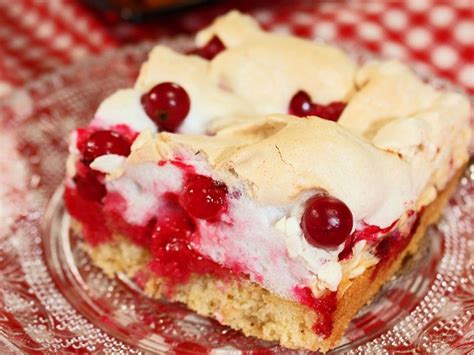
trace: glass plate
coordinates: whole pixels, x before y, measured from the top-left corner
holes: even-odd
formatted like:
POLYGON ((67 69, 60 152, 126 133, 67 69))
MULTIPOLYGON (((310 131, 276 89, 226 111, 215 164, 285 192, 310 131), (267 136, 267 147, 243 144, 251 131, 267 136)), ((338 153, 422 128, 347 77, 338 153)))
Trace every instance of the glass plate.
MULTIPOLYGON (((88 122, 101 100, 119 88, 131 86, 151 44, 145 44, 114 51, 57 72, 30 84, 0 103, 0 199, 0 353, 154 353, 186 353, 199 352, 228 353, 293 353, 274 344, 247 337, 216 322, 196 315, 177 304, 148 299, 133 282, 122 276, 110 280, 92 264, 80 247, 80 236, 71 233, 61 198, 68 136, 73 129, 88 122)), ((468 352, 474 348, 474 227, 474 165, 470 165, 458 189, 437 226, 429 231, 424 247, 417 257, 409 261, 397 277, 387 284, 372 303, 364 308, 352 322, 341 344, 334 352, 443 352, 455 351, 468 352)), ((193 45, 189 38, 175 38, 164 42, 175 49, 185 51, 193 45)), ((367 55, 351 48, 351 52, 358 61, 366 59, 367 55)), ((450 85, 443 82, 429 79, 437 86, 450 85)))

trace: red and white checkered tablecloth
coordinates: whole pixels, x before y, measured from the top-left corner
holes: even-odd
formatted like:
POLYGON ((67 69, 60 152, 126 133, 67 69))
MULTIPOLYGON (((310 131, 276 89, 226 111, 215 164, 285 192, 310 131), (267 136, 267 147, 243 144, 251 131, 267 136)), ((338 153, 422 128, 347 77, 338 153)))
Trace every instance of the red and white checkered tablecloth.
POLYGON ((350 42, 383 56, 399 58, 406 61, 418 61, 441 77, 447 78, 474 94, 474 2, 470 0, 430 1, 413 0, 399 1, 267 1, 231 1, 216 3, 195 10, 169 16, 154 23, 135 25, 123 23, 112 23, 88 8, 80 0, 0 0, 0 96, 5 95, 13 89, 43 74, 66 64, 120 45, 145 39, 154 39, 179 33, 192 33, 206 25, 217 15, 233 7, 237 7, 254 15, 265 28, 280 32, 287 32, 310 38, 319 38, 336 43, 341 42, 350 42))

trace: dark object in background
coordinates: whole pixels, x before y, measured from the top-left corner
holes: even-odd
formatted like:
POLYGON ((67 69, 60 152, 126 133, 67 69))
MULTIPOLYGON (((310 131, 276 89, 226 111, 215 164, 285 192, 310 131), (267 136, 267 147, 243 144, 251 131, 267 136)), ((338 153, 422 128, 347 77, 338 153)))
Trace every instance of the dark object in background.
POLYGON ((127 21, 138 22, 149 20, 154 18, 158 15, 160 15, 202 4, 211 2, 214 0, 84 0, 86 4, 94 8, 102 13, 110 19, 115 17, 117 20, 120 18, 127 21))

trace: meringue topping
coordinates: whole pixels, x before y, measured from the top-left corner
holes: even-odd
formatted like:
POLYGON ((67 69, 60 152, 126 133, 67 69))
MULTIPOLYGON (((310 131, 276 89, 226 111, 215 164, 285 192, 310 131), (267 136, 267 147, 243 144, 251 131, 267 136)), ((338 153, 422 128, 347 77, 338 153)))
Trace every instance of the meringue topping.
POLYGON ((251 17, 231 12, 197 35, 197 45, 203 45, 216 34, 225 44, 227 48, 209 62, 197 56, 178 53, 164 46, 157 46, 150 52, 148 60, 143 64, 134 88, 119 91, 103 102, 98 111, 92 124, 102 127, 108 127, 117 124, 126 124, 140 131, 146 128, 154 130, 153 123, 146 115, 140 105, 139 98, 155 85, 164 82, 173 82, 184 88, 189 95, 191 103, 191 110, 177 132, 182 133, 205 134, 214 120, 227 118, 231 116, 282 113, 287 113, 289 101, 296 91, 305 90, 318 103, 325 104, 335 101, 347 101, 355 89, 355 65, 344 52, 337 48, 287 36, 272 34, 262 31, 251 17))

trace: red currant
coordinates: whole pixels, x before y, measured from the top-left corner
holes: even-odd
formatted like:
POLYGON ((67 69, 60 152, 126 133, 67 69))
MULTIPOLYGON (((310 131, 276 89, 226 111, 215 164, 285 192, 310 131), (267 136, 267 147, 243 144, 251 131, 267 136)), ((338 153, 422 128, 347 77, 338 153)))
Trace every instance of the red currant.
POLYGON ((327 105, 322 105, 313 103, 309 95, 304 91, 299 90, 293 97, 290 102, 289 107, 289 113, 296 116, 301 117, 305 117, 314 115, 328 120, 337 121, 339 118, 346 105, 345 103, 341 102, 334 102, 327 105))
POLYGON ((118 133, 110 130, 100 130, 92 133, 81 147, 82 161, 88 165, 95 159, 100 156, 108 154, 115 154, 124 156, 128 156, 130 153, 130 148, 131 144, 128 140, 118 133))
POLYGON ((209 177, 201 175, 196 175, 194 174, 187 177, 184 187, 184 191, 181 197, 181 203, 189 214, 196 218, 208 220, 215 220, 227 207, 227 201, 226 197, 227 191, 227 187, 223 183, 216 181, 209 177))
POLYGON ((175 83, 165 82, 156 85, 149 91, 142 96, 141 101, 145 111, 149 117, 153 120, 158 127, 160 131, 165 131, 174 132, 179 127, 190 111, 190 99, 183 87, 175 83))
POLYGON ((225 49, 225 46, 221 40, 217 36, 213 36, 211 40, 204 46, 200 48, 198 48, 191 52, 191 54, 195 54, 200 56, 205 59, 209 60, 213 59, 216 55, 225 49))
POLYGON ((76 188, 80 196, 89 201, 101 202, 102 198, 106 195, 106 187, 99 179, 100 174, 90 170, 83 176, 78 175, 74 176, 73 180, 76 186, 76 188))
POLYGON ((310 96, 306 92, 302 91, 298 91, 292 98, 290 102, 289 109, 289 113, 296 116, 301 117, 305 117, 311 115, 312 111, 312 104, 310 96))
POLYGON ((336 247, 345 241, 349 236, 351 232, 353 224, 353 217, 351 212, 347 206, 341 201, 334 197, 326 195, 318 195, 311 198, 307 201, 306 207, 301 220, 301 227, 308 242, 312 245, 318 247, 336 247))

